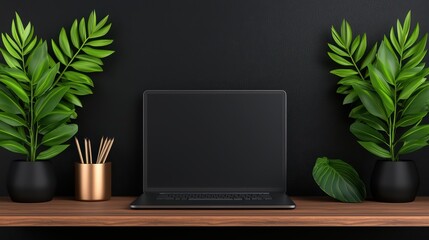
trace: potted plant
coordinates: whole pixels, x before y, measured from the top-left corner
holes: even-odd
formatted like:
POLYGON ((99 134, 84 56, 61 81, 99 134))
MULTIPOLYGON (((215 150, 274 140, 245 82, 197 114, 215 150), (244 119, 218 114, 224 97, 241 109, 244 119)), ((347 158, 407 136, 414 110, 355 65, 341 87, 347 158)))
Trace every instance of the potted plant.
POLYGON ((75 107, 83 107, 78 97, 92 93, 93 81, 87 74, 94 72, 101 72, 103 63, 101 59, 110 55, 114 52, 103 48, 113 42, 103 38, 109 31, 112 24, 108 23, 108 15, 98 22, 94 10, 87 19, 75 20, 68 32, 63 27, 60 32, 58 42, 54 40, 47 42, 35 35, 34 26, 30 23, 24 26, 17 12, 11 26, 11 33, 1 33, 3 46, 0 51, 6 64, 0 65, 0 146, 12 152, 20 154, 25 157, 11 163, 7 179, 7 187, 11 200, 19 202, 37 202, 48 201, 53 198, 55 189, 55 177, 54 170, 49 160, 65 150, 69 146, 66 142, 78 132, 78 125, 71 123, 77 116, 75 107), (49 45, 55 53, 51 56, 48 51, 49 45))
POLYGON ((341 78, 338 83, 337 93, 345 95, 343 103, 352 106, 349 117, 355 120, 350 127, 351 133, 358 139, 358 143, 369 152, 380 158, 376 163, 371 178, 371 190, 375 200, 389 202, 404 202, 413 201, 417 193, 419 182, 418 173, 414 161, 403 159, 402 155, 416 151, 428 145, 429 135, 429 125, 422 122, 423 118, 429 113, 429 83, 426 78, 429 73, 429 68, 425 67, 423 60, 426 54, 427 33, 420 39, 420 28, 418 22, 412 30, 411 25, 411 12, 408 13, 402 24, 398 19, 395 28, 391 28, 388 36, 384 36, 380 43, 376 43, 367 53, 367 34, 359 35, 353 38, 352 30, 348 22, 343 20, 340 32, 336 31, 333 26, 330 30, 335 44, 328 44, 330 50, 329 57, 341 67, 330 72, 341 78))

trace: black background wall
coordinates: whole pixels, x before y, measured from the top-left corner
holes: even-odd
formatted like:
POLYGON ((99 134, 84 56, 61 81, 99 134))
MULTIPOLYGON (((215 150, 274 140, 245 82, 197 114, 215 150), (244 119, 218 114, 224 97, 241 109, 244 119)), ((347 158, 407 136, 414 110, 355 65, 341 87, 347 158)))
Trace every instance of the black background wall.
MULTIPOLYGON (((290 195, 322 195, 312 178, 311 171, 316 158, 320 156, 343 159, 355 166, 367 184, 375 159, 360 147, 348 130, 350 121, 347 117, 349 109, 341 104, 343 98, 335 93, 337 78, 329 74, 329 70, 335 67, 327 57, 327 43, 331 42, 330 29, 332 24, 338 28, 343 18, 349 20, 355 33, 367 33, 370 44, 380 39, 396 22, 397 18, 403 19, 409 9, 413 12, 413 23, 420 22, 421 32, 429 32, 429 3, 425 0, 404 1, 400 0, 329 0, 324 1, 314 0, 285 1, 261 0, 164 1, 106 0, 100 1, 78 0, 68 1, 41 0, 37 1, 3 1, 0 10, 0 32, 10 32, 10 24, 16 10, 25 22, 31 21, 36 26, 36 34, 47 40, 57 39, 61 26, 69 28, 75 18, 87 17, 92 9, 96 9, 99 19, 109 13, 113 26, 109 36, 115 41, 112 47, 117 53, 105 60, 105 72, 92 75, 95 82, 94 94, 83 98, 84 107, 78 110, 79 137, 88 137, 92 139, 108 136, 116 138, 110 159, 113 165, 113 195, 139 195, 142 188, 142 133, 142 92, 147 89, 284 89, 288 94, 289 105, 288 134, 288 187, 290 195)), ((73 163, 77 161, 77 155, 74 147, 70 147, 65 153, 53 160, 57 171, 58 181, 57 195, 73 195, 74 188, 73 163)), ((405 157, 416 160, 421 176, 420 195, 429 195, 429 161, 429 148, 405 157)), ((10 161, 20 157, 0 149, 0 195, 6 195, 5 178, 10 161)))

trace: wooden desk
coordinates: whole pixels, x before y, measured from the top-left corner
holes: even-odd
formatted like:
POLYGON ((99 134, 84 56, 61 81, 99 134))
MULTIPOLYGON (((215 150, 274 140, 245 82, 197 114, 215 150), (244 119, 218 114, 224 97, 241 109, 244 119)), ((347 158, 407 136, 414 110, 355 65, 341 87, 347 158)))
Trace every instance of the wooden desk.
POLYGON ((83 202, 75 201, 71 198, 58 198, 46 203, 15 203, 4 197, 0 201, 0 226, 314 226, 429 226, 429 197, 419 197, 415 202, 395 204, 367 201, 363 203, 349 204, 337 202, 325 197, 291 197, 297 203, 297 208, 293 210, 132 210, 128 208, 129 203, 136 197, 114 197, 110 200, 105 202, 83 202))

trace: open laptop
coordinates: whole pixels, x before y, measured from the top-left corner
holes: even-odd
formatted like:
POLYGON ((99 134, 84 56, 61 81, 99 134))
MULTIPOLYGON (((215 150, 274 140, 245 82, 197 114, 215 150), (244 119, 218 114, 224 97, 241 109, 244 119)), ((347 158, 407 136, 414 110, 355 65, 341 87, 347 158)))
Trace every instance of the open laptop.
POLYGON ((143 194, 129 205, 133 209, 168 208, 277 208, 294 209, 296 204, 286 195, 286 93, 281 90, 146 90, 143 95, 143 194))

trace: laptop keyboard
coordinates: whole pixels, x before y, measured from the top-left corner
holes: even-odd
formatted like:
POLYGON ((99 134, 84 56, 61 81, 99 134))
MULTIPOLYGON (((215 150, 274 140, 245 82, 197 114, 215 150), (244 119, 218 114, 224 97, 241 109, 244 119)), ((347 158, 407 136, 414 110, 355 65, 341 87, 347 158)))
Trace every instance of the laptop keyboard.
POLYGON ((215 200, 229 200, 227 201, 234 200, 272 200, 271 194, 267 193, 160 193, 157 197, 158 200, 215 200))

